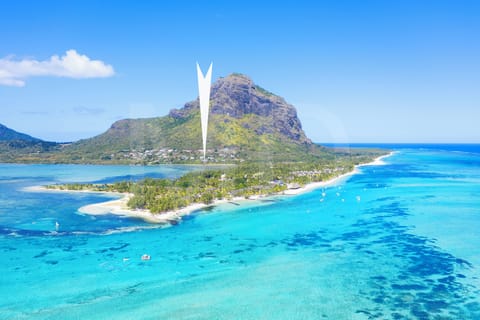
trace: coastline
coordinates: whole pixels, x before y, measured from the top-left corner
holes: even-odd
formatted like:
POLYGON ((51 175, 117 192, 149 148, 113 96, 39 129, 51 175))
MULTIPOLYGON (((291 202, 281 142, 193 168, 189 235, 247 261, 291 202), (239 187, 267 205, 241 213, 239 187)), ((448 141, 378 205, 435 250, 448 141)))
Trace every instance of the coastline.
POLYGON ((388 154, 375 158, 372 162, 358 165, 356 165, 352 171, 346 173, 328 180, 324 181, 310 183, 298 189, 289 189, 277 194, 268 196, 255 196, 248 198, 239 197, 231 199, 214 200, 212 204, 196 203, 192 204, 180 209, 154 214, 146 209, 132 209, 127 206, 127 203, 134 194, 128 193, 106 192, 102 191, 84 190, 65 190, 51 189, 41 186, 33 186, 24 188, 24 191, 31 192, 46 192, 93 193, 106 194, 120 196, 120 198, 111 200, 104 202, 86 205, 78 209, 79 213, 91 215, 98 215, 111 214, 125 217, 141 219, 150 223, 162 224, 169 223, 180 220, 182 217, 204 208, 232 202, 237 202, 252 201, 270 197, 271 196, 286 196, 297 195, 332 185, 360 172, 359 167, 368 166, 385 165, 384 159, 394 154, 394 151, 388 154))
POLYGON ((356 165, 352 171, 343 174, 325 181, 316 182, 310 183, 300 188, 296 189, 290 189, 286 190, 279 195, 296 195, 312 191, 316 189, 329 186, 339 182, 353 175, 360 173, 359 168, 366 166, 375 166, 384 165, 385 163, 383 160, 388 157, 392 156, 395 152, 392 151, 388 154, 376 158, 371 162, 363 164, 356 165))

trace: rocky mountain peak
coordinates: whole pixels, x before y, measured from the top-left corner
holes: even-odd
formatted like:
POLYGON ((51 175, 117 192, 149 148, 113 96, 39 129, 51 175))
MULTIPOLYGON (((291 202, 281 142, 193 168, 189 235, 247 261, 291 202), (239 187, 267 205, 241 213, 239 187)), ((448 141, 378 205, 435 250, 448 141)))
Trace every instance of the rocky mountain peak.
MULTIPOLYGON (((237 73, 234 73, 228 76, 220 78, 212 85, 210 111, 212 115, 217 115, 228 116, 237 119, 241 119, 249 115, 254 115, 263 118, 263 124, 255 128, 256 134, 280 134, 286 138, 304 144, 311 144, 311 142, 305 135, 302 129, 295 107, 288 103, 282 98, 270 92, 255 84, 252 79, 245 75, 237 73)), ((180 109, 175 109, 170 112, 170 116, 177 118, 185 117, 193 111, 199 109, 199 104, 198 99, 186 104, 184 108, 180 109)), ((248 122, 244 126, 248 126, 248 122)))

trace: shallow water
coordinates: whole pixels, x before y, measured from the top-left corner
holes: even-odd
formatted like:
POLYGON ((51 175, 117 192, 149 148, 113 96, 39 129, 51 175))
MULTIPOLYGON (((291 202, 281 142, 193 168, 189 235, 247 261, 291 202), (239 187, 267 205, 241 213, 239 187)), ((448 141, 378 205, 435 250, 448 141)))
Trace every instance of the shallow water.
POLYGON ((61 318, 138 319, 480 319, 480 252, 480 151, 417 149, 402 149, 382 166, 363 167, 360 173, 326 189, 289 197, 277 197, 260 205, 254 202, 242 206, 224 205, 187 216, 180 224, 166 228, 149 225, 141 221, 113 216, 85 216, 76 211, 83 205, 105 200, 110 197, 93 194, 33 193, 21 191, 25 186, 56 182, 85 181, 108 181, 142 175, 175 176, 191 169, 180 167, 135 167, 99 166, 0 165, 0 319, 56 319, 61 318), (144 252, 153 256, 149 262, 139 259, 144 252), (55 221, 60 223, 59 231, 55 231, 55 221))

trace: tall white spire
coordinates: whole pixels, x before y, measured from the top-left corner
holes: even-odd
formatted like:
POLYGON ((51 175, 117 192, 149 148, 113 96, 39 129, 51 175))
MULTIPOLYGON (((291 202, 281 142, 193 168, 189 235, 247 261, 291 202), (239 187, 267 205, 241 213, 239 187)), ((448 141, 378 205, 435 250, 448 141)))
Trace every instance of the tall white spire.
POLYGON ((211 63, 209 68, 205 76, 203 74, 197 61, 197 73, 198 83, 199 97, 200 107, 201 123, 202 131, 203 147, 204 161, 206 158, 206 145, 208 126, 209 106, 212 68, 213 63, 211 63))

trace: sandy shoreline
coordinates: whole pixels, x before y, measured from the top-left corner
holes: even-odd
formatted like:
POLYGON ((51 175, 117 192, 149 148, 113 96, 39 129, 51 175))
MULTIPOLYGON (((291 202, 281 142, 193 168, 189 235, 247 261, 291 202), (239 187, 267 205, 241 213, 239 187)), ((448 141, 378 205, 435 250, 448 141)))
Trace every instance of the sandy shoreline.
MULTIPOLYGON (((122 193, 82 190, 67 190, 49 189, 42 186, 25 187, 23 191, 34 192, 73 192, 109 194, 122 197, 121 198, 99 203, 92 204, 81 207, 77 210, 84 214, 95 215, 112 214, 121 216, 141 219, 150 223, 169 223, 181 219, 182 216, 188 215, 195 211, 206 207, 233 202, 241 202, 262 199, 270 196, 255 196, 247 199, 238 197, 231 199, 216 200, 211 204, 195 203, 180 209, 156 214, 152 214, 149 210, 143 209, 130 209, 127 204, 133 194, 129 193, 122 193)), ((311 183, 297 189, 289 189, 273 196, 290 195, 296 195, 314 190, 319 188, 326 187, 339 182, 348 177, 360 172, 359 168, 366 166, 382 165, 386 163, 382 160, 390 156, 395 152, 390 153, 379 157, 369 163, 358 165, 352 171, 326 181, 317 182, 311 183)))
MULTIPOLYGON (((127 206, 128 202, 133 195, 130 193, 124 193, 88 190, 70 190, 50 189, 43 186, 30 186, 22 189, 23 191, 30 192, 79 193, 104 194, 105 195, 119 196, 121 198, 83 206, 77 210, 81 213, 91 215, 97 215, 112 214, 127 217, 138 218, 151 223, 168 223, 172 221, 180 219, 183 216, 192 213, 193 211, 209 206, 205 204, 193 204, 183 208, 174 211, 170 211, 159 214, 152 214, 149 210, 143 209, 132 209, 127 206)), ((223 202, 218 201, 218 205, 223 202)), ((216 202, 210 205, 217 204, 216 202)))
POLYGON ((357 165, 355 166, 353 170, 349 172, 333 178, 325 181, 318 182, 314 182, 297 189, 290 189, 286 190, 281 194, 288 195, 295 195, 311 191, 319 188, 326 187, 339 182, 348 177, 360 172, 359 168, 366 166, 377 166, 385 164, 384 159, 394 154, 394 152, 390 152, 389 154, 385 155, 375 158, 373 162, 357 165))
POLYGON ((149 210, 143 209, 132 209, 127 206, 128 202, 133 195, 129 193, 127 194, 123 194, 122 198, 100 203, 92 204, 81 207, 78 211, 85 214, 94 215, 111 214, 128 217, 138 218, 151 223, 168 223, 179 219, 183 216, 189 214, 194 211, 202 208, 206 206, 205 204, 193 204, 184 208, 173 211, 170 211, 159 214, 152 214, 149 210))

